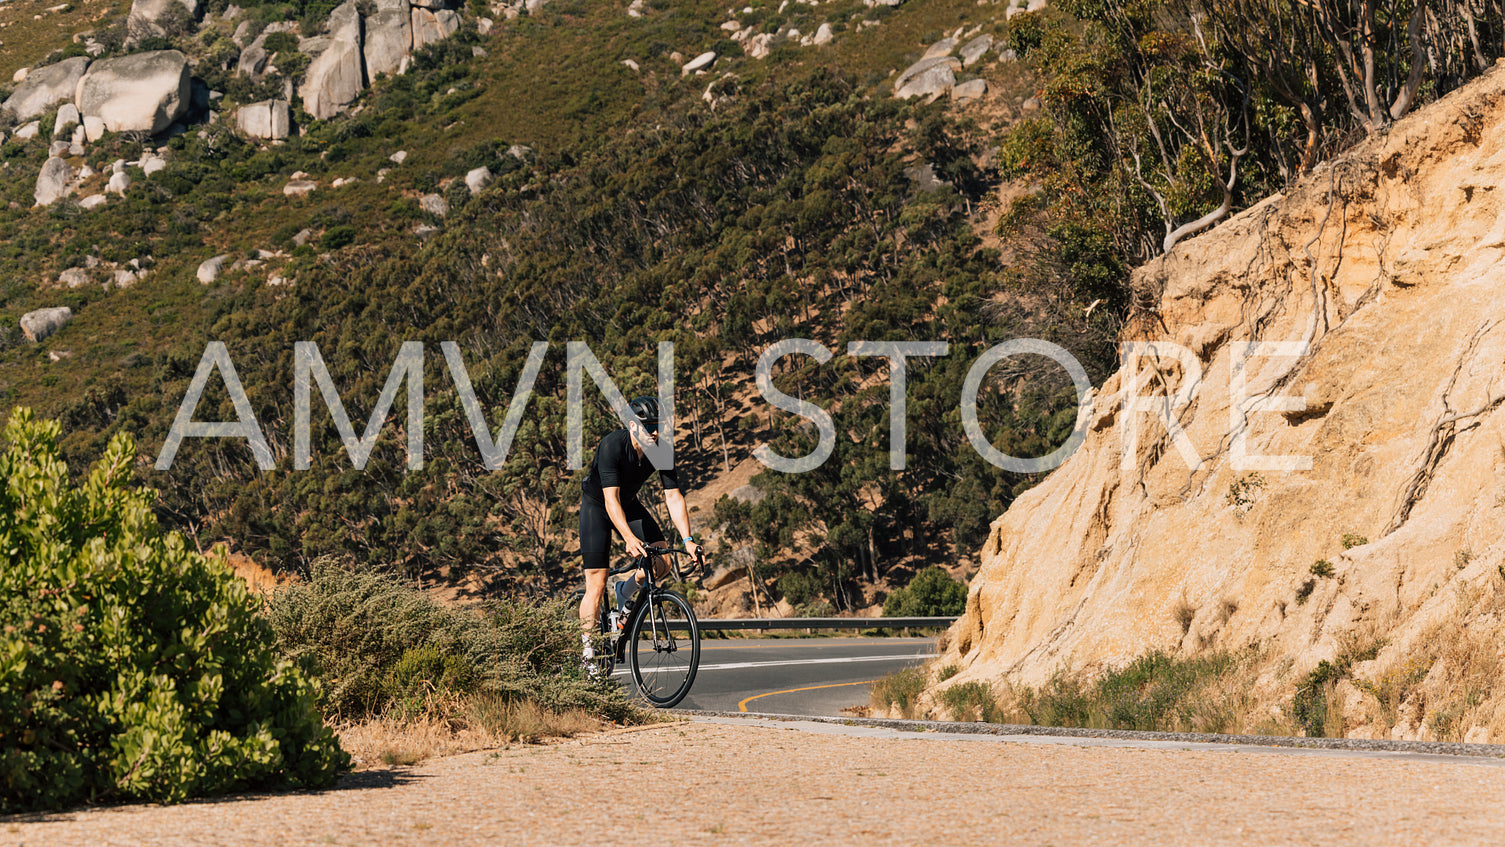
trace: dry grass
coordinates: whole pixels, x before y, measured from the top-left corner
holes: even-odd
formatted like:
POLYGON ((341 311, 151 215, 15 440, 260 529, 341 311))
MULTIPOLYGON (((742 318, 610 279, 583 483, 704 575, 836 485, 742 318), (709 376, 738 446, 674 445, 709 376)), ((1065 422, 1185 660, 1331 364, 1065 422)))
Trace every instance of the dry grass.
POLYGON ((125 13, 131 5, 124 0, 75 0, 67 4, 67 11, 48 11, 63 4, 57 0, 12 0, 0 6, 0 83, 10 87, 13 73, 19 68, 35 66, 52 51, 70 44, 74 33, 99 27, 108 21, 125 13))
POLYGON ((395 711, 374 719, 344 726, 338 729, 341 744, 351 756, 357 768, 410 765, 427 759, 522 743, 533 744, 601 731, 607 723, 581 710, 551 711, 529 701, 508 701, 493 695, 479 695, 453 705, 448 718, 436 709, 412 717, 395 711))

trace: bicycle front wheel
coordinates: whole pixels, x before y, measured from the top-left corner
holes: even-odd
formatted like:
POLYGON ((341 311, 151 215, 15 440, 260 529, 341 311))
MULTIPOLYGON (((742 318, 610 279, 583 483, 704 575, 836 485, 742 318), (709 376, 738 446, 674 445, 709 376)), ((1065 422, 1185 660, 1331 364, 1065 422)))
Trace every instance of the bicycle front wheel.
POLYGON ((638 611, 630 626, 628 652, 634 681, 647 700, 659 707, 668 708, 680 702, 689 691, 698 668, 700 645, 698 622, 688 601, 677 593, 670 591, 655 591, 646 607, 638 611))

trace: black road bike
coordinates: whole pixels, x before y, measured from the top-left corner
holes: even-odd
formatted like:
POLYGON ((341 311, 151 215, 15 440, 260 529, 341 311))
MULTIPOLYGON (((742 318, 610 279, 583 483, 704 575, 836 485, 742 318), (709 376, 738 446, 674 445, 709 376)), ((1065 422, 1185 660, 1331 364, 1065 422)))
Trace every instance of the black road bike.
POLYGON ((598 624, 603 643, 597 647, 595 662, 603 678, 609 678, 616 665, 627 661, 636 687, 649 702, 661 708, 671 708, 688 695, 699 665, 701 639, 698 621, 688 600, 676 591, 662 585, 660 581, 684 582, 678 557, 691 555, 682 548, 647 546, 648 555, 608 571, 608 577, 643 569, 647 576, 626 619, 603 598, 598 624), (665 556, 670 566, 663 578, 654 576, 651 556, 665 556))

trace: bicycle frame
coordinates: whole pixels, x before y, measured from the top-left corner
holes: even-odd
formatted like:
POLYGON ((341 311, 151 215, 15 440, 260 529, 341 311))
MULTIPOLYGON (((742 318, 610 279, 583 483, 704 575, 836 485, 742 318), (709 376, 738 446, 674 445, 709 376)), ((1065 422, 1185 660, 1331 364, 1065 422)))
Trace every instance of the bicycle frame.
POLYGON ((682 548, 648 547, 648 555, 634 559, 631 563, 608 571, 608 577, 643 569, 647 578, 636 594, 633 611, 617 631, 609 627, 609 614, 603 606, 598 625, 608 633, 611 665, 621 663, 629 657, 627 652, 629 645, 633 678, 641 694, 652 703, 666 709, 678 703, 688 692, 697 670, 700 650, 698 622, 688 601, 678 593, 660 586, 661 577, 654 573, 652 558, 667 555, 670 566, 665 574, 682 583, 683 576, 676 559, 689 553, 682 548), (689 637, 681 639, 675 636, 674 631, 685 631, 689 637), (662 679, 671 680, 662 687, 655 683, 662 679), (683 650, 687 658, 675 659, 683 650))

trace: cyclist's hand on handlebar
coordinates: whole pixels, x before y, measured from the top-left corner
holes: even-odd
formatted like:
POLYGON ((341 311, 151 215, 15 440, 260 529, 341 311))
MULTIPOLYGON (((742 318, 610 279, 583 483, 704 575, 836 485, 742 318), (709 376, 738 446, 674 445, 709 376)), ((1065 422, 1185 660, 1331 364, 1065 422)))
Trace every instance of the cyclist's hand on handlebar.
POLYGON ((687 553, 693 557, 698 567, 704 565, 704 549, 700 544, 688 539, 685 543, 685 549, 687 553))
POLYGON ((626 540, 626 546, 628 555, 634 558, 643 558, 647 556, 647 549, 643 541, 635 537, 628 537, 626 540))

